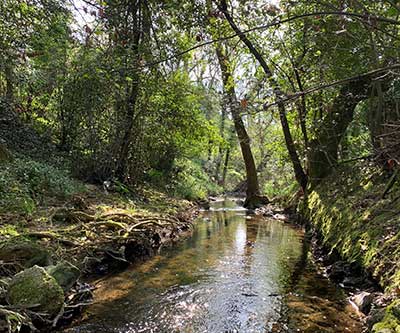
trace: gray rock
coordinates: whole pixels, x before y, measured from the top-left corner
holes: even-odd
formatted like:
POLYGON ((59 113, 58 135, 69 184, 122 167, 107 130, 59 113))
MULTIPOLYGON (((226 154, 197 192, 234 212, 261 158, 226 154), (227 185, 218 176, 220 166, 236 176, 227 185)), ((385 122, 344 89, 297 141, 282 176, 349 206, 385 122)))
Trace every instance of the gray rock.
POLYGON ((15 275, 12 279, 8 287, 7 294, 7 302, 14 307, 28 308, 32 308, 33 310, 53 316, 57 315, 60 311, 64 303, 64 292, 53 277, 48 274, 42 267, 34 266, 33 267, 25 270, 15 275))
POLYGON ((358 307, 359 311, 367 315, 371 308, 371 307, 374 297, 374 295, 368 292, 364 291, 352 297, 352 300, 354 304, 358 307))
POLYGON ((46 271, 52 276, 63 289, 66 292, 71 289, 74 284, 76 283, 80 276, 80 271, 77 267, 70 263, 66 261, 62 261, 56 265, 46 267, 46 271))

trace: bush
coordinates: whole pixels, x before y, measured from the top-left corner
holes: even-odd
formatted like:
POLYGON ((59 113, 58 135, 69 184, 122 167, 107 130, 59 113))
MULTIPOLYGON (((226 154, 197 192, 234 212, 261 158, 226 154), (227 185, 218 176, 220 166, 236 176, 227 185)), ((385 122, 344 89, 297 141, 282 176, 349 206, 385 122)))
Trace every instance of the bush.
POLYGON ((213 182, 209 175, 205 172, 200 164, 188 159, 180 159, 175 162, 177 170, 180 170, 173 181, 172 185, 174 194, 189 200, 204 199, 209 195, 215 195, 222 192, 222 188, 213 182))
POLYGON ((194 161, 187 159, 179 159, 174 162, 173 170, 169 174, 165 174, 160 171, 154 170, 150 170, 147 174, 149 181, 154 185, 158 187, 163 187, 173 195, 190 200, 204 199, 209 195, 216 195, 222 192, 222 188, 213 182, 209 175, 204 170, 199 162, 194 161))
POLYGON ((28 214, 32 214, 35 210, 37 205, 42 204, 47 198, 64 198, 83 190, 83 186, 78 182, 71 178, 67 171, 58 169, 48 164, 24 158, 16 158, 13 162, 5 164, 0 171, 0 212, 10 211, 13 212, 22 212, 28 214))

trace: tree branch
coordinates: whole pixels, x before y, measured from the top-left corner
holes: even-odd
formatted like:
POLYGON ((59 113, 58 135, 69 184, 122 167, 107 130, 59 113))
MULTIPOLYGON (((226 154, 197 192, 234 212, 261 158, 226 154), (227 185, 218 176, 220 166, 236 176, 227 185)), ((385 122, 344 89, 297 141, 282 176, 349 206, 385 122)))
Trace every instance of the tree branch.
MULTIPOLYGON (((272 22, 267 24, 241 31, 240 34, 247 34, 251 32, 262 30, 281 25, 285 23, 301 19, 316 16, 330 16, 328 15, 343 16, 361 18, 369 22, 374 21, 392 24, 395 25, 400 25, 400 21, 383 17, 366 14, 355 13, 339 11, 323 11, 319 12, 307 13, 286 18, 286 19, 276 19, 272 22)), ((219 42, 235 38, 235 37, 239 36, 237 32, 228 36, 210 40, 199 44, 197 44, 190 48, 180 52, 178 52, 170 56, 147 64, 148 67, 156 65, 179 57, 199 48, 219 42)))
POLYGON ((312 87, 303 91, 300 91, 287 96, 278 102, 269 103, 264 105, 263 112, 271 107, 276 106, 281 102, 288 103, 296 100, 300 97, 325 89, 353 81, 356 81, 367 77, 376 75, 380 73, 397 69, 400 69, 400 64, 394 64, 394 65, 377 69, 364 73, 358 75, 335 81, 327 83, 312 87))

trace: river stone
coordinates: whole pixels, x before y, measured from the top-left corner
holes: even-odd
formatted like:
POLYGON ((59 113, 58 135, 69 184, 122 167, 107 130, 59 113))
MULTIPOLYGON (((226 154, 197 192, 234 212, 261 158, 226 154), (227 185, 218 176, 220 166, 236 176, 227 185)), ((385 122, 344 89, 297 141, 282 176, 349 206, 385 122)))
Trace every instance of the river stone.
POLYGON ((80 276, 80 271, 77 267, 70 263, 66 261, 62 261, 56 265, 46 267, 46 271, 52 276, 63 289, 66 292, 71 289, 76 282, 80 276))
POLYGON ((19 238, 13 238, 0 244, 0 260, 4 262, 12 263, 16 263, 20 264, 23 268, 27 268, 31 267, 35 265, 42 266, 46 266, 51 264, 51 259, 49 254, 47 250, 39 246, 35 243, 31 241, 26 240, 19 238))
POLYGON ((364 291, 352 297, 352 302, 356 305, 360 312, 361 312, 367 315, 370 310, 374 297, 374 295, 368 292, 364 291))
POLYGON ((34 267, 25 270, 15 275, 10 282, 7 292, 7 301, 11 306, 26 308, 31 308, 37 311, 53 316, 57 315, 60 311, 64 303, 64 293, 62 289, 54 278, 48 274, 44 268, 37 266, 32 266, 34 267))

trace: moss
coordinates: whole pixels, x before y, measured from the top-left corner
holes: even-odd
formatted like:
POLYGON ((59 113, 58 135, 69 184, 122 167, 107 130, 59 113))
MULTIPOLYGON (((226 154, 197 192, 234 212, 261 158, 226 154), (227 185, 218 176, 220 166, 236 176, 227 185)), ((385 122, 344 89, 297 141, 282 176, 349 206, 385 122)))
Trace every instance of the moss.
POLYGON ((80 275, 80 271, 77 267, 66 261, 62 261, 56 265, 47 267, 46 270, 57 282, 63 289, 65 292, 71 289, 78 279, 80 275))
POLYGON ((44 269, 38 266, 34 266, 15 275, 9 285, 7 293, 7 300, 10 305, 18 307, 28 308, 32 308, 36 310, 50 315, 51 316, 58 314, 64 302, 64 292, 53 277, 48 274, 44 269))
POLYGON ((306 215, 314 226, 322 236, 324 245, 337 251, 345 259, 351 262, 357 262, 361 264, 371 272, 384 288, 393 289, 393 285, 400 286, 400 277, 399 268, 392 264, 400 261, 400 232, 399 228, 400 216, 400 200, 396 200, 399 192, 393 191, 383 200, 382 196, 388 179, 380 170, 374 167, 362 165, 358 165, 351 167, 347 166, 339 168, 336 173, 329 177, 309 194, 306 209, 306 215))
POLYGON ((14 237, 10 239, 1 243, 0 244, 0 258, 3 262, 12 263, 19 263, 22 267, 27 268, 34 266, 34 265, 45 266, 50 264, 50 256, 47 250, 44 249, 35 243, 31 241, 25 239, 21 237, 14 237))
POLYGON ((383 320, 375 324, 372 329, 372 333, 400 333, 400 300, 396 300, 386 308, 385 314, 383 320))

